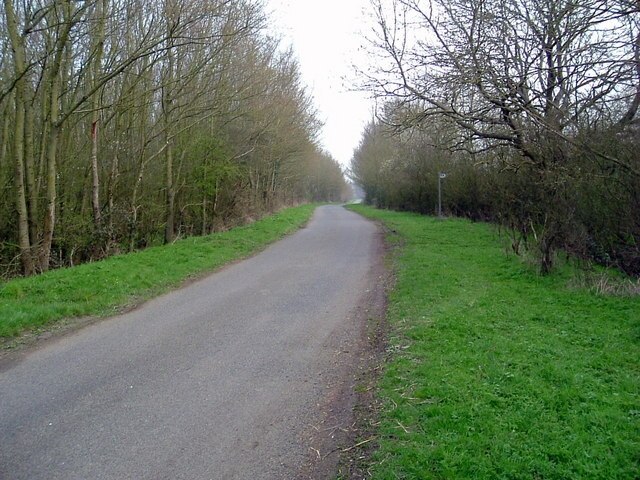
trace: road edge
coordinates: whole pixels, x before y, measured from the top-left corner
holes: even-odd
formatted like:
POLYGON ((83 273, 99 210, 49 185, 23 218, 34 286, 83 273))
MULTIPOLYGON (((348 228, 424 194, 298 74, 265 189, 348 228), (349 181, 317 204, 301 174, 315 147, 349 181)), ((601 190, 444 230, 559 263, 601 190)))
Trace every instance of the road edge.
POLYGON ((395 274, 391 264, 393 257, 387 237, 390 231, 383 223, 360 215, 364 219, 376 225, 375 260, 368 274, 371 287, 360 298, 354 313, 358 328, 358 341, 348 358, 342 361, 341 368, 334 376, 341 379, 328 394, 328 399, 321 407, 324 422, 315 426, 306 441, 310 446, 307 461, 295 478, 299 480, 336 479, 348 478, 353 479, 366 478, 365 461, 375 451, 376 443, 373 435, 380 405, 376 392, 376 385, 386 361, 388 325, 386 318, 388 295, 395 282, 395 274))
POLYGON ((396 231, 387 226, 384 222, 367 217, 354 210, 348 209, 376 224, 380 232, 383 252, 381 258, 383 276, 377 294, 383 299, 382 307, 375 310, 375 314, 367 319, 369 355, 360 371, 357 396, 354 408, 354 423, 350 433, 348 446, 342 449, 335 479, 362 480, 372 478, 368 468, 372 456, 378 448, 377 426, 381 410, 383 406, 377 391, 377 386, 389 357, 388 342, 390 331, 387 315, 389 303, 389 295, 394 289, 397 277, 396 260, 403 243, 396 231))

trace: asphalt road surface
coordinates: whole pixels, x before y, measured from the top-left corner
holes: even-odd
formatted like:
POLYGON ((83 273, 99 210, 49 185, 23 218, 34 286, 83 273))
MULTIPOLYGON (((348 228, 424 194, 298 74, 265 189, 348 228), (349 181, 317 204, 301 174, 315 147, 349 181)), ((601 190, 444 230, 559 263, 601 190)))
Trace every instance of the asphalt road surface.
POLYGON ((372 272, 379 256, 379 240, 375 225, 338 206, 319 207, 309 225, 251 258, 231 266, 183 288, 153 300, 129 313, 99 322, 0 363, 0 479, 66 479, 286 479, 300 477, 302 470, 315 479, 332 473, 303 469, 313 456, 324 457, 310 442, 329 412, 349 408, 336 397, 355 367, 354 352, 362 342, 364 327, 363 302, 376 279, 372 272))

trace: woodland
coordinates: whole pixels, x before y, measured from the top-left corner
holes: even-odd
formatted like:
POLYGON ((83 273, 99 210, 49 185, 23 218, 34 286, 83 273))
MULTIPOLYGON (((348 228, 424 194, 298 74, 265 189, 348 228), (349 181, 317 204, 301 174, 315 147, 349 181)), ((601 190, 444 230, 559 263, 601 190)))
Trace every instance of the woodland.
POLYGON ((640 2, 635 0, 374 0, 376 27, 369 49, 377 67, 361 72, 365 87, 377 97, 380 107, 378 116, 368 125, 352 160, 353 178, 364 189, 367 201, 377 206, 433 214, 437 212, 439 176, 442 186, 442 203, 445 214, 497 223, 509 239, 515 253, 531 255, 542 273, 551 271, 560 253, 617 268, 635 276, 640 275, 640 139, 638 111, 640 104, 640 2))
POLYGON ((317 137, 321 123, 303 84, 295 55, 271 34, 263 3, 252 0, 86 0, 3 0, 0 10, 0 277, 33 274, 173 241, 183 236, 204 235, 249 222, 284 206, 311 201, 337 201, 349 193, 340 165, 318 145, 317 137))

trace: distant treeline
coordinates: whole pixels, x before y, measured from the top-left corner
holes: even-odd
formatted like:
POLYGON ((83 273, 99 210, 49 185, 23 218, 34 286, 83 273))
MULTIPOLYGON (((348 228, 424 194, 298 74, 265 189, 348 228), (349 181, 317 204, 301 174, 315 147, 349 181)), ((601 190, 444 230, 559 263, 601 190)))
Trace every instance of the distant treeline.
POLYGON ((383 101, 382 113, 366 129, 353 160, 353 176, 365 191, 367 201, 379 206, 434 214, 438 207, 438 173, 446 172, 442 192, 444 213, 499 223, 511 236, 513 251, 536 253, 542 273, 552 268, 555 254, 560 250, 640 276, 640 135, 638 113, 640 102, 640 2, 633 0, 606 1, 582 0, 437 0, 431 3, 412 0, 391 0, 377 3, 378 29, 373 49, 379 57, 380 70, 365 74, 366 83, 383 101))
POLYGON ((118 0, 37 0, 26 2, 3 0, 0 26, 0 276, 31 274, 173 240, 179 236, 205 234, 244 222, 285 205, 308 201, 340 200, 348 190, 338 163, 319 148, 316 139, 320 124, 292 53, 267 34, 268 21, 260 1, 118 0))

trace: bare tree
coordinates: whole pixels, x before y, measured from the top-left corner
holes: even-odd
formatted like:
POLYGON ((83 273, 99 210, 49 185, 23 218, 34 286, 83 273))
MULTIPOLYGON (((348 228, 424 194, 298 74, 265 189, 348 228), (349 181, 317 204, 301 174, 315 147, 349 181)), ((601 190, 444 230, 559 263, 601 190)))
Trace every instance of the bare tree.
POLYGON ((400 129, 427 124, 436 117, 446 119, 457 127, 457 138, 448 149, 469 153, 474 161, 494 161, 498 157, 482 154, 487 151, 512 152, 509 156, 499 155, 511 170, 528 172, 530 182, 540 189, 536 206, 518 214, 515 228, 535 237, 540 250, 542 271, 549 271, 554 251, 565 240, 572 224, 576 207, 569 199, 571 185, 585 172, 575 159, 582 157, 599 166, 605 166, 618 177, 640 178, 640 171, 634 158, 620 149, 611 148, 611 139, 634 132, 640 98, 640 2, 627 0, 373 0, 378 26, 373 48, 379 53, 380 65, 378 71, 364 73, 368 87, 385 99, 392 99, 396 115, 385 115, 384 120, 400 129))
POLYGON ((379 72, 367 76, 369 86, 382 96, 390 96, 422 107, 413 121, 419 122, 433 115, 443 115, 455 121, 472 141, 459 143, 475 150, 507 145, 521 153, 524 160, 543 167, 561 159, 567 148, 581 148, 613 163, 636 175, 640 174, 632 165, 578 140, 575 134, 589 115, 590 122, 607 122, 612 126, 624 127, 634 122, 640 101, 640 51, 639 6, 636 1, 480 0, 462 1, 374 0, 378 24, 376 47, 386 60, 379 72))

